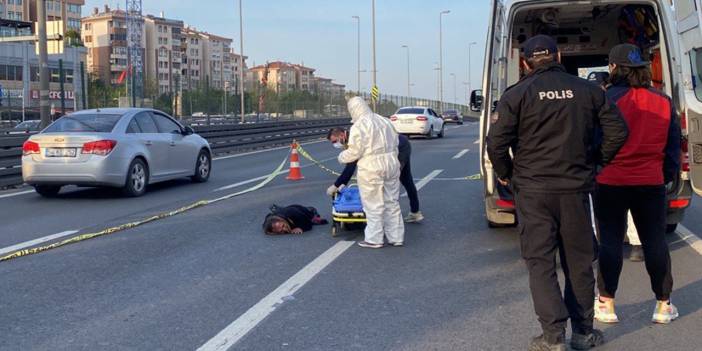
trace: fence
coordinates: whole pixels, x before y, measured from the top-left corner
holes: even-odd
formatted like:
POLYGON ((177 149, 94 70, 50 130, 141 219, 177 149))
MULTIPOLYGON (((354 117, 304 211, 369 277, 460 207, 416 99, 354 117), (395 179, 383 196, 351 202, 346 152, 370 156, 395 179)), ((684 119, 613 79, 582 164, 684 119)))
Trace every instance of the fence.
MULTIPOLYGON (((438 113, 446 110, 453 109, 460 111, 465 116, 471 114, 469 107, 465 105, 449 103, 445 102, 441 103, 439 101, 412 97, 400 96, 385 94, 381 94, 378 100, 377 107, 377 113, 384 116, 389 116, 395 113, 400 107, 411 106, 424 106, 432 108, 438 113)), ((367 93, 361 93, 362 97, 367 101, 371 101, 371 96, 367 93)))

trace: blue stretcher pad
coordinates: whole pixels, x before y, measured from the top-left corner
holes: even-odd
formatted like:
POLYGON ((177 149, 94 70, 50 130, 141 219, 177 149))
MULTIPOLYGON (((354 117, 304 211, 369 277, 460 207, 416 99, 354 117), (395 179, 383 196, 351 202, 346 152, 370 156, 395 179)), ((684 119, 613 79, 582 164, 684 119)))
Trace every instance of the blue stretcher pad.
POLYGON ((346 212, 363 212, 363 206, 362 206, 360 193, 358 187, 354 186, 350 186, 342 189, 334 200, 333 203, 334 210, 341 213, 346 212))

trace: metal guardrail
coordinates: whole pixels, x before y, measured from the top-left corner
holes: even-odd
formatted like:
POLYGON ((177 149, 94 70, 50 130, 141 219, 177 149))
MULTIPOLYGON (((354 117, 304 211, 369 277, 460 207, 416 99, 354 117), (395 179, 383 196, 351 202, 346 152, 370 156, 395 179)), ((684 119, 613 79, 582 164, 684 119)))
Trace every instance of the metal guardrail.
MULTIPOLYGON (((335 119, 317 119, 226 125, 204 126, 193 126, 194 130, 209 141, 214 154, 222 154, 259 148, 276 146, 289 144, 294 139, 301 141, 315 139, 325 136, 330 128, 350 125, 350 118, 337 118, 335 119)), ((21 167, 22 144, 28 139, 31 134, 17 134, 9 135, 5 134, 0 137, 0 187, 22 184, 21 167)), ((4 134, 1 129, 0 134, 4 134)))

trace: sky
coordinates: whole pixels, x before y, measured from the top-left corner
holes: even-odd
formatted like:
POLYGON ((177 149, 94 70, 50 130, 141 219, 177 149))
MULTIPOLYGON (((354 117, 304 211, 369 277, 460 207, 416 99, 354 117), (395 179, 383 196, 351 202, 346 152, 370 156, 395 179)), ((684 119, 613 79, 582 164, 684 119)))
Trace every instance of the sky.
MULTIPOLYGON (((451 73, 455 74, 455 95, 459 103, 465 103, 468 77, 468 44, 476 41, 471 50, 471 87, 476 90, 481 80, 486 33, 488 24, 490 0, 376 0, 376 40, 377 82, 382 93, 407 96, 407 53, 402 44, 410 47, 411 96, 437 99, 438 88, 439 36, 439 12, 450 9, 449 14, 443 16, 443 61, 444 101, 454 102, 454 77, 451 73)), ((347 86, 347 90, 357 90, 357 25, 353 15, 361 16, 361 71, 361 91, 369 91, 372 84, 371 25, 371 0, 243 0, 244 26, 244 51, 249 67, 271 61, 279 60, 304 64, 317 70, 315 75, 330 78, 347 86)), ((162 11, 167 18, 179 19, 200 30, 234 39, 233 47, 239 53, 239 16, 237 0, 143 0, 143 14, 159 15, 162 11)), ((87 16, 94 7, 110 6, 124 8, 126 0, 87 0, 82 13, 87 16)))

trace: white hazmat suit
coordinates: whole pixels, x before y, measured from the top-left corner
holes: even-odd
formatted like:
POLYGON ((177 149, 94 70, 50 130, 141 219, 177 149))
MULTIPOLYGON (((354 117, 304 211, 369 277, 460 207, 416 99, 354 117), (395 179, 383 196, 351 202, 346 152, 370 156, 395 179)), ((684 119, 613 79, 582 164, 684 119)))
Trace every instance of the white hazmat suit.
POLYGON ((390 244, 404 243, 404 226, 399 202, 400 190, 401 185, 399 180, 401 169, 398 159, 398 151, 399 137, 389 120, 372 112, 366 102, 361 97, 354 97, 347 102, 353 125, 350 130, 348 141, 348 148, 341 153, 338 158, 339 162, 345 164, 357 161, 357 178, 362 202, 367 220, 367 225, 365 231, 365 241, 374 244, 383 244, 385 234, 390 244))

